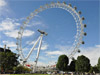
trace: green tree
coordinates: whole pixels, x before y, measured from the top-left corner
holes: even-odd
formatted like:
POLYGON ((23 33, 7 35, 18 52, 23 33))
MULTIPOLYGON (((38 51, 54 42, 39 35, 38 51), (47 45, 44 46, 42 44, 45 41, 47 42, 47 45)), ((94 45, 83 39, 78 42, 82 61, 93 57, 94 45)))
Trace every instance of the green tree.
POLYGON ((69 69, 70 71, 75 72, 75 66, 76 60, 73 58, 70 64, 69 69))
POLYGON ((96 73, 100 72, 99 71, 97 66, 93 66, 93 68, 91 65, 91 68, 89 72, 91 73, 95 72, 96 73))
POLYGON ((100 73, 100 57, 99 57, 97 66, 100 73))
POLYGON ((8 72, 13 70, 13 67, 17 66, 19 64, 17 60, 18 58, 15 53, 11 52, 0 52, 0 66, 1 70, 0 68, 1 72, 8 72))
POLYGON ((20 66, 15 67, 12 69, 16 72, 14 73, 30 73, 32 70, 26 67, 20 65, 20 66))
POLYGON ((80 56, 78 56, 77 60, 75 65, 76 65, 75 69, 77 70, 75 71, 82 72, 89 72, 91 65, 90 66, 90 61, 86 56, 82 55, 80 56))
POLYGON ((68 66, 69 60, 67 56, 65 55, 61 55, 60 57, 59 55, 58 61, 56 65, 57 69, 61 70, 62 71, 66 71, 68 66))

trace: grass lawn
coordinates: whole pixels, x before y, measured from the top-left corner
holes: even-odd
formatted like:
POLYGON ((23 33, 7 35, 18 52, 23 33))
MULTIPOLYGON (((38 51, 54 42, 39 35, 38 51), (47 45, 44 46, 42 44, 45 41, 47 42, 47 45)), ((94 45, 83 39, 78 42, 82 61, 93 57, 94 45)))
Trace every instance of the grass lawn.
MULTIPOLYGON (((50 75, 48 74, 8 74, 11 75, 50 75)), ((71 74, 67 74, 65 75, 69 75, 71 74)), ((57 75, 59 75, 58 73, 57 75)), ((62 73, 61 75, 63 75, 62 73)))
POLYGON ((49 75, 47 74, 9 74, 12 75, 49 75))

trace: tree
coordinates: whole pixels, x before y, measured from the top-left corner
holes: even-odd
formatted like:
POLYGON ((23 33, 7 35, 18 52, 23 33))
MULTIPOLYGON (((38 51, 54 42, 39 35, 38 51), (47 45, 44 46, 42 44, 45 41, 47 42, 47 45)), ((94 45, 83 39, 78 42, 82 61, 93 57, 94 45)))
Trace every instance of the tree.
POLYGON ((89 72, 90 68, 90 61, 86 56, 82 55, 80 56, 78 56, 77 60, 75 65, 76 65, 75 69, 77 70, 75 71, 82 72, 89 72))
POLYGON ((62 71, 66 71, 68 66, 69 60, 67 56, 65 55, 61 55, 60 57, 59 55, 58 61, 56 65, 57 69, 61 70, 62 71))
POLYGON ((99 57, 97 66, 100 73, 100 57, 99 57))
POLYGON ((14 53, 10 51, 6 52, 7 51, 3 52, 0 52, 0 66, 1 70, 0 68, 1 72, 8 72, 13 70, 13 67, 17 66, 19 63, 17 60, 18 58, 15 53, 14 53))
POLYGON ((76 60, 73 58, 70 64, 69 69, 70 71, 75 72, 75 66, 76 60))
POLYGON ((89 72, 91 73, 95 72, 96 73, 100 72, 99 71, 97 67, 98 66, 94 66, 92 67, 91 65, 91 68, 89 72))
POLYGON ((12 69, 16 72, 14 73, 30 73, 32 70, 26 67, 20 65, 20 66, 15 67, 12 69))

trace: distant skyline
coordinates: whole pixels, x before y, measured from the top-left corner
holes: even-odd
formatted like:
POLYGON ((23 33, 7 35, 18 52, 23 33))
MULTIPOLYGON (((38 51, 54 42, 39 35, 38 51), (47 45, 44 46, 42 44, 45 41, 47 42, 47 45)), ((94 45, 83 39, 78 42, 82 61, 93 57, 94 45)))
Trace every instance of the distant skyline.
MULTIPOLYGON (((44 36, 43 39, 43 44, 41 49, 40 54, 38 65, 46 65, 55 64, 55 61, 56 63, 59 56, 59 55, 64 54, 70 54, 71 52, 69 49, 73 43, 75 38, 76 30, 76 24, 71 14, 66 11, 62 9, 54 8, 50 9, 48 9, 38 14, 32 19, 27 27, 26 27, 24 32, 25 32, 23 36, 22 47, 29 45, 24 51, 24 54, 27 55, 30 49, 40 34, 37 30, 38 29, 40 29, 46 31, 48 34, 48 36, 44 36), (30 43, 33 39, 34 41, 30 43)), ((13 52, 17 53, 16 48, 16 42, 17 32, 18 32, 21 25, 22 25, 23 21, 25 21, 26 17, 30 15, 30 13, 42 6, 46 4, 50 4, 51 2, 52 1, 56 2, 58 1, 63 2, 64 0, 57 0, 57 1, 53 0, 47 0, 49 1, 43 0, 37 0, 39 1, 33 0, 0 0, 0 47, 2 47, 6 44, 10 47, 13 52)), ((65 1, 67 4, 71 3, 73 8, 75 6, 77 7, 77 11, 76 9, 77 13, 79 10, 82 11, 81 17, 83 16, 85 17, 85 21, 84 19, 83 24, 87 24, 87 28, 83 29, 85 30, 83 31, 87 33, 87 36, 84 36, 83 41, 85 41, 85 44, 80 46, 81 53, 76 53, 74 57, 77 58, 78 55, 85 55, 89 58, 90 58, 92 66, 97 64, 97 61, 100 56, 100 25, 99 20, 100 16, 99 11, 100 13, 100 1, 98 0, 87 0, 83 1, 66 0, 65 1)), ((28 61, 33 62, 31 61, 35 61, 37 49, 37 47, 36 46, 35 50, 30 57, 28 61)))

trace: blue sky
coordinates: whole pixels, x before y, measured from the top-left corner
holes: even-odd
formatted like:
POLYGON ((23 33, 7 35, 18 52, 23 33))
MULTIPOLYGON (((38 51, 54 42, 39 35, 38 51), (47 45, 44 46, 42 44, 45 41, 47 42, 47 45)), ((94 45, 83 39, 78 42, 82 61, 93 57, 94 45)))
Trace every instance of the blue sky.
MULTIPOLYGON (((76 24, 71 14, 66 11, 62 9, 55 8, 49 9, 48 9, 38 14, 32 19, 27 27, 26 26, 25 33, 23 38, 22 45, 23 47, 27 45, 28 45, 27 48, 24 49, 24 54, 27 55, 34 42, 40 34, 41 33, 37 32, 37 29, 40 29, 46 31, 48 34, 48 36, 44 36, 43 39, 43 43, 42 48, 41 50, 38 64, 43 64, 41 65, 50 64, 48 65, 53 64, 57 61, 58 56, 62 54, 70 54, 71 50, 69 50, 73 43, 75 38, 74 37, 76 33, 76 24), (31 40, 35 40, 31 43, 29 43, 29 41, 33 41, 31 40)), ((23 22, 24 20, 25 22, 26 17, 30 15, 30 13, 42 6, 48 3, 49 4, 52 2, 50 1, 58 2, 54 0, 32 0, 0 0, 0 47, 3 47, 4 44, 7 44, 8 47, 9 45, 12 51, 17 53, 16 48, 16 44, 15 46, 16 41, 17 33, 19 29, 23 22)), ((84 19, 83 24, 87 24, 87 28, 84 29, 84 32, 87 32, 87 36, 86 36, 82 39, 85 41, 85 45, 81 45, 80 47, 81 53, 79 54, 77 53, 75 56, 76 59, 78 55, 84 55, 85 55, 90 58, 92 66, 97 64, 97 60, 100 56, 99 51, 100 53, 100 30, 99 17, 100 19, 99 11, 100 7, 99 4, 100 2, 97 0, 88 0, 82 1, 84 0, 78 1, 80 0, 76 1, 69 0, 71 1, 66 1, 67 4, 70 3, 72 4, 72 7, 77 6, 77 10, 75 11, 82 11, 82 13, 80 16, 80 17, 84 16, 85 17, 85 21, 84 19), (93 55, 96 54, 95 56, 93 55)), ((29 59, 29 61, 34 61, 35 59, 37 50, 35 50, 32 54, 29 59)), ((64 2, 60 0, 59 0, 57 1, 64 2)))

